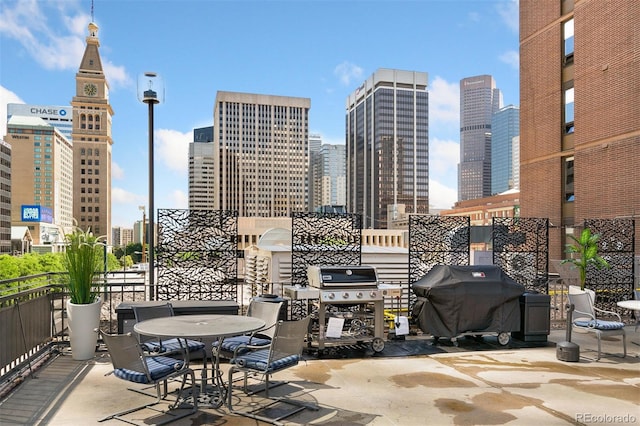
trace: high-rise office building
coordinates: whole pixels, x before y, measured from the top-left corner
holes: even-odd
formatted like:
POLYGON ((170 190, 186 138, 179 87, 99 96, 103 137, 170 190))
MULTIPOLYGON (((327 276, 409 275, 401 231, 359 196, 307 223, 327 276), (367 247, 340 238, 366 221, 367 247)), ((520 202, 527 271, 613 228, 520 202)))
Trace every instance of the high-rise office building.
POLYGON ((214 209, 237 210, 240 216, 275 217, 290 216, 292 212, 308 211, 307 179, 308 172, 309 111, 311 103, 309 98, 302 98, 219 91, 216 97, 214 112, 214 176, 215 182, 214 209))
POLYGON ((502 107, 502 93, 497 89, 493 77, 489 75, 480 75, 461 79, 460 84, 460 162, 458 168, 458 200, 461 201, 491 196, 491 123, 493 114, 502 107))
POLYGON ((5 139, 0 138, 0 254, 11 253, 11 183, 11 146, 3 140, 5 139))
POLYGON ((309 211, 315 211, 317 207, 322 205, 322 193, 323 189, 322 184, 322 180, 323 172, 320 151, 322 144, 322 140, 321 135, 315 134, 311 134, 309 137, 309 175, 307 181, 309 207, 309 211))
MULTIPOLYGON (((562 249, 566 241, 564 233, 582 225, 584 219, 633 217, 637 220, 640 210, 640 115, 640 68, 638 64, 638 24, 640 20, 640 8, 637 2, 624 0, 595 1, 591 0, 555 1, 520 0, 520 113, 521 215, 531 217, 548 217, 555 226, 550 231, 550 258, 563 258, 562 249)), ((636 238, 635 251, 640 253, 640 239, 636 238)))
POLYGON ((320 149, 320 159, 322 167, 321 184, 321 206, 346 206, 346 146, 334 144, 323 144, 320 149))
POLYGON ((519 135, 519 108, 513 105, 509 105, 493 113, 491 124, 492 135, 491 140, 491 194, 497 194, 508 190, 514 188, 513 138, 519 135))
POLYGON ((346 127, 347 211, 362 214, 364 228, 389 228, 392 222, 400 219, 400 212, 413 213, 428 213, 429 196, 428 109, 427 73, 423 72, 388 69, 378 69, 346 99, 346 127))
POLYGON ((9 103, 7 106, 7 119, 9 119, 14 115, 32 117, 39 117, 49 124, 53 126, 70 141, 72 140, 72 108, 69 106, 37 105, 9 103))
POLYGON ((49 245, 46 251, 57 251, 56 247, 63 243, 64 233, 69 231, 73 223, 73 149, 70 141, 53 126, 38 117, 13 115, 7 124, 7 140, 11 145, 11 221, 13 226, 28 226, 33 239, 34 246, 49 245))
POLYGON ((214 203, 214 194, 216 190, 214 175, 215 170, 214 161, 213 126, 194 129, 194 141, 189 144, 189 209, 213 209, 214 203))
POLYGON ((520 137, 519 135, 512 138, 512 165, 513 185, 514 189, 520 190, 520 137))
POLYGON ((109 86, 104 74, 99 49, 98 26, 91 22, 88 26, 89 34, 86 38, 86 45, 83 57, 76 75, 76 93, 71 102, 73 110, 73 128, 72 132, 73 148, 73 183, 74 203, 73 216, 82 229, 90 229, 95 235, 106 236, 107 244, 111 244, 111 200, 112 122, 113 110, 109 102, 109 86))

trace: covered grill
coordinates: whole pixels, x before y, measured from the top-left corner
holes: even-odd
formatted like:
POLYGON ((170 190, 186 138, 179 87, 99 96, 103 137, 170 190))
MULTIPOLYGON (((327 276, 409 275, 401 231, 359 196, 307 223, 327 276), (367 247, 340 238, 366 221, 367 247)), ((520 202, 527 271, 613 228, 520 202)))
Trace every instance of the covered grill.
POLYGON ((463 334, 473 334, 498 333, 499 342, 505 346, 511 337, 507 333, 520 330, 520 307, 519 298, 525 291, 524 286, 514 281, 496 265, 455 266, 447 265, 436 265, 421 279, 413 283, 412 288, 417 298, 412 314, 414 320, 423 332, 431 334, 436 339, 440 337, 455 338, 463 334))

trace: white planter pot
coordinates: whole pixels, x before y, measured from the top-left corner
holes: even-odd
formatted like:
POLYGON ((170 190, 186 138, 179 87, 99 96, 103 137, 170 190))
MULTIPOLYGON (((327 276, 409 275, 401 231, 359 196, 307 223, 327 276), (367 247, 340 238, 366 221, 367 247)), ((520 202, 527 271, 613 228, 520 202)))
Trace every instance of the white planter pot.
POLYGON ((69 301, 67 303, 67 315, 68 319, 70 336, 72 357, 75 360, 87 360, 94 357, 96 348, 98 335, 97 330, 99 326, 101 309, 101 300, 99 299, 91 304, 74 304, 69 301))

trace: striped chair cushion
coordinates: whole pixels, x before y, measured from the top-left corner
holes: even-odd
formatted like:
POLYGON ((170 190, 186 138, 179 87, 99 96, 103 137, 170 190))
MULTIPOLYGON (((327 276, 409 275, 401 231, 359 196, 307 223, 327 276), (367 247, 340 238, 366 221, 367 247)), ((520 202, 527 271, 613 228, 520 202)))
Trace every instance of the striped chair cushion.
POLYGON ((574 321, 575 326, 592 328, 600 330, 616 330, 624 328, 625 324, 621 322, 614 321, 594 320, 578 320, 574 321))
MULTIPOLYGON (((232 353, 241 345, 266 346, 270 344, 272 340, 265 338, 246 336, 234 336, 236 337, 225 338, 222 343, 221 347, 222 351, 232 353)), ((243 348, 238 351, 239 355, 247 352, 251 349, 243 348)), ((213 347, 217 348, 219 344, 217 341, 213 343, 213 347)))
MULTIPOLYGON (((149 341, 142 344, 141 346, 144 350, 149 352, 158 353, 175 352, 183 350, 183 348, 180 343, 178 339, 172 338, 173 339, 162 340, 161 344, 157 341, 149 341)), ((206 345, 202 342, 188 339, 186 341, 187 352, 196 352, 204 349, 206 345)), ((184 338, 182 344, 186 344, 184 338)))
POLYGON ((299 362, 300 358, 298 355, 291 355, 281 358, 273 360, 268 364, 269 349, 262 349, 260 350, 256 350, 236 357, 229 361, 241 367, 255 369, 269 373, 295 365, 299 362))
MULTIPOLYGON (((154 381, 182 368, 184 363, 185 362, 176 359, 162 356, 146 357, 145 359, 152 379, 154 381)), ((143 384, 151 383, 145 373, 140 371, 135 371, 123 368, 113 370, 113 372, 116 377, 133 382, 143 384)))

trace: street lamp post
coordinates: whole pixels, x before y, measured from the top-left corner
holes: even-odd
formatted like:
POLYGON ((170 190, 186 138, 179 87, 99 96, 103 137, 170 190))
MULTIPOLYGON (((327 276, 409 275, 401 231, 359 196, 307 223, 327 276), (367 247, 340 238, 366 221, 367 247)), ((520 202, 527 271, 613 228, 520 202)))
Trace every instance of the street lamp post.
POLYGON ((154 106, 162 101, 164 97, 164 89, 162 81, 155 72, 145 72, 138 80, 138 96, 140 100, 148 105, 148 142, 149 156, 148 160, 149 176, 149 237, 149 282, 150 300, 155 299, 155 230, 154 189, 154 137, 153 133, 154 125, 154 106))

